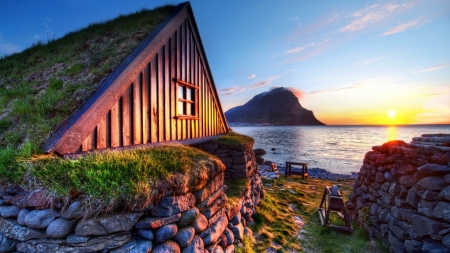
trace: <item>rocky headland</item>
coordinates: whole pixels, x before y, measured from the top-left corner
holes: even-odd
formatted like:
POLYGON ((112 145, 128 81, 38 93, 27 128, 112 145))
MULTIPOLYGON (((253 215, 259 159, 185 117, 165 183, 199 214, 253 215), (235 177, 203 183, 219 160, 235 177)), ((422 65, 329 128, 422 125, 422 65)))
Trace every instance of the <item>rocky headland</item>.
POLYGON ((325 124, 316 119, 313 112, 302 107, 297 98, 290 90, 281 87, 257 95, 243 105, 235 107, 224 113, 230 125, 272 125, 325 125, 325 124))

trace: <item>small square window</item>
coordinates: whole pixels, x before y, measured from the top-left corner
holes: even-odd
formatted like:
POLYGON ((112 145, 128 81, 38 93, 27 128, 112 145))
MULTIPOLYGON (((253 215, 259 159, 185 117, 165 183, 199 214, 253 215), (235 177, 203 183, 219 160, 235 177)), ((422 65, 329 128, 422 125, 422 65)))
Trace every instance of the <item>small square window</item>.
POLYGON ((177 89, 177 95, 178 99, 177 103, 177 117, 180 118, 196 119, 197 115, 196 109, 197 103, 197 93, 199 88, 196 86, 180 80, 175 79, 178 86, 177 89))

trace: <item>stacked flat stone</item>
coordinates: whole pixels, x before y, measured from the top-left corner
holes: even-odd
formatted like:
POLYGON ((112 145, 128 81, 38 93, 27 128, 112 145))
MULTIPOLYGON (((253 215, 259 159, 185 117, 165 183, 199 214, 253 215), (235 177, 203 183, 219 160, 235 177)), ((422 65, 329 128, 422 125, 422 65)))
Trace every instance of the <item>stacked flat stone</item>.
POLYGON ((93 218, 83 218, 82 205, 81 201, 74 201, 65 206, 61 203, 50 203, 47 197, 48 193, 44 191, 38 191, 23 193, 12 187, 0 187, 0 252, 109 252, 113 253, 126 252, 138 253, 143 252, 201 252, 209 253, 234 252, 234 244, 240 242, 245 234, 252 236, 251 230, 245 226, 254 223, 252 216, 256 213, 256 208, 264 194, 262 183, 257 170, 253 170, 247 179, 250 181, 249 187, 242 194, 237 204, 229 206, 226 191, 227 187, 224 183, 225 173, 225 166, 218 160, 220 169, 217 175, 212 175, 210 179, 201 180, 193 189, 168 189, 166 195, 159 199, 158 204, 150 204, 144 207, 136 208, 132 211, 124 213, 104 215, 93 218))
POLYGON ((250 176, 258 166, 257 164, 255 155, 252 144, 240 145, 232 146, 215 141, 217 140, 213 140, 208 142, 196 145, 196 147, 214 155, 218 157, 222 161, 226 168, 225 175, 226 178, 249 178, 250 176))
POLYGON ((346 205, 347 209, 352 210, 356 216, 361 209, 368 210, 369 219, 364 221, 364 226, 371 236, 383 240, 384 244, 388 246, 391 252, 450 252, 450 151, 445 149, 447 140, 440 136, 429 135, 416 138, 409 144, 402 141, 392 141, 379 146, 372 147, 372 151, 367 152, 346 205))

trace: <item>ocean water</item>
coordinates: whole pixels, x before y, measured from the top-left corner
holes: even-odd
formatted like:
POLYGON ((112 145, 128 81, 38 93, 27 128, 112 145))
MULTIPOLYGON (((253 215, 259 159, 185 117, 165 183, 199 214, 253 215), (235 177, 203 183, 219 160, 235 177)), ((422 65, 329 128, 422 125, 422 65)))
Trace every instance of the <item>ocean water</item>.
POLYGON ((407 126, 262 126, 240 127, 232 127, 235 132, 253 137, 255 140, 254 148, 261 148, 266 150, 267 154, 262 157, 266 160, 274 161, 277 165, 281 165, 288 161, 308 162, 308 168, 322 168, 334 173, 340 173, 345 174, 359 171, 366 152, 371 151, 371 147, 379 145, 391 140, 402 140, 409 143, 413 137, 418 137, 423 134, 438 133, 443 133, 450 134, 450 125, 411 125, 407 126), (274 151, 270 150, 275 147, 274 151))

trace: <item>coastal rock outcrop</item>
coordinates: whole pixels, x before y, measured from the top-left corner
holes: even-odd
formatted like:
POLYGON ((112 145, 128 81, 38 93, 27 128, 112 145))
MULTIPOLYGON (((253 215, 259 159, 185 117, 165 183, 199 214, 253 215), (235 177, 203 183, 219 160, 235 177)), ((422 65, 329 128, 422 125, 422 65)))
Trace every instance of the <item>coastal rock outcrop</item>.
POLYGON ((436 134, 438 135, 422 135, 422 137, 415 137, 410 144, 400 141, 391 141, 379 146, 372 147, 372 151, 367 152, 346 205, 347 209, 351 210, 371 236, 382 240, 389 248, 391 252, 450 252, 450 200, 450 135, 436 134))
POLYGON ((281 87, 257 95, 243 105, 232 108, 225 113, 227 120, 230 124, 259 124, 282 125, 325 125, 325 124, 316 119, 313 112, 302 107, 294 93, 288 89, 281 87))

